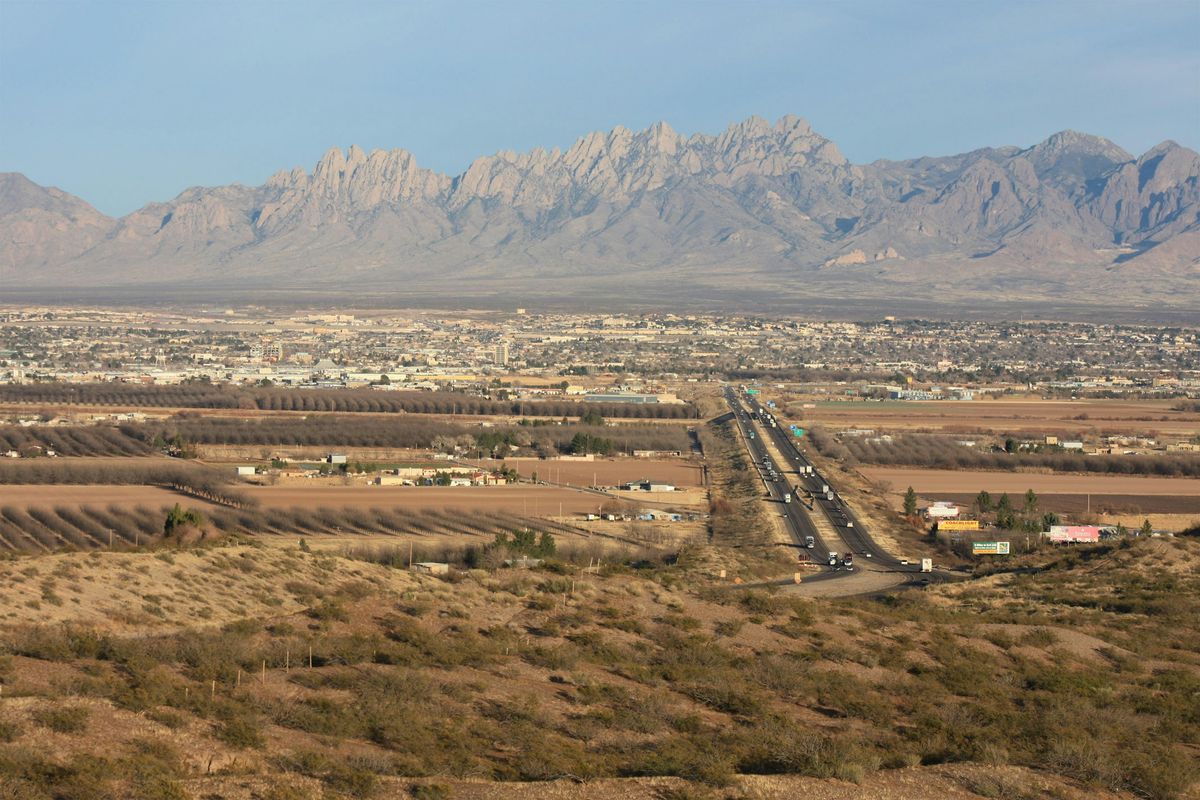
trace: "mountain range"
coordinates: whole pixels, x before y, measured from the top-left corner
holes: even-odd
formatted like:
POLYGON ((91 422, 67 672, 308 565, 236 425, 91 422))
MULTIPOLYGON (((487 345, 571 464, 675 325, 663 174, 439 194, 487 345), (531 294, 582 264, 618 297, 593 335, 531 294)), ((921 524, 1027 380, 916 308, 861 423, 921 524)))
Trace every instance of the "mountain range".
POLYGON ((78 291, 348 291, 403 300, 425 294, 467 302, 491 296, 542 298, 622 298, 650 304, 697 298, 748 298, 782 307, 822 298, 824 302, 973 302, 1200 307, 1200 155, 1169 140, 1136 157, 1106 139, 1068 130, 1032 146, 986 148, 959 155, 853 164, 803 119, 788 115, 773 124, 755 116, 718 134, 682 136, 662 121, 638 133, 621 127, 584 136, 568 148, 481 156, 455 177, 424 168, 405 150, 330 149, 309 173, 301 168, 278 172, 260 186, 197 187, 119 218, 108 217, 77 197, 12 173, 0 175, 0 284, 13 290, 65 287, 78 291))

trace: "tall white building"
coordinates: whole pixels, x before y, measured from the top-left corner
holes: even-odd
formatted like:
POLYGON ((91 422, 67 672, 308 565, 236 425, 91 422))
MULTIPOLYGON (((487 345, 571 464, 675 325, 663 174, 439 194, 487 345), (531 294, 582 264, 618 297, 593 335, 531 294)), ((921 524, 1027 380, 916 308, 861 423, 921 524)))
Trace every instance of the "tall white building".
POLYGON ((509 346, 507 342, 499 342, 494 347, 492 353, 492 360, 494 364, 501 366, 508 366, 510 355, 509 350, 509 346))

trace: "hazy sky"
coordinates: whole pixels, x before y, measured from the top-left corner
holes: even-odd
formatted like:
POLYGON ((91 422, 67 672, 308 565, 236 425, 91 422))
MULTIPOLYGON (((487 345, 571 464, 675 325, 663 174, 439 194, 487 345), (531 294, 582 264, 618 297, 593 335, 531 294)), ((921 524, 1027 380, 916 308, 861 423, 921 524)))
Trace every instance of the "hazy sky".
POLYGON ((623 125, 637 130, 663 118, 682 133, 715 132, 754 113, 773 120, 789 112, 805 117, 854 161, 950 154, 986 145, 1030 145, 1065 127, 1105 136, 1137 154, 1166 138, 1200 148, 1200 0, 1039 2, 996 0, 837 2, 440 2, 99 2, 0 0, 0 171, 20 171, 39 183, 60 186, 113 215, 173 196, 191 184, 260 183, 277 169, 312 165, 330 145, 409 149, 420 163, 454 175, 475 157, 506 149, 565 146, 589 131, 623 125))

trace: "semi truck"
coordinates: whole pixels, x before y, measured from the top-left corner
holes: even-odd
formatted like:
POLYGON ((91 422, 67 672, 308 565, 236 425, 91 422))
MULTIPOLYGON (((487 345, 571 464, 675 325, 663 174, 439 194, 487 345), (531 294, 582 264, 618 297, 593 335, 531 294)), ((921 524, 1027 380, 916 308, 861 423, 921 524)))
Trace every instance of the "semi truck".
POLYGON ((783 496, 783 502, 786 503, 791 503, 792 496, 791 493, 785 493, 783 496))
POLYGON ((815 546, 815 537, 811 535, 805 537, 805 547, 812 550, 815 546))

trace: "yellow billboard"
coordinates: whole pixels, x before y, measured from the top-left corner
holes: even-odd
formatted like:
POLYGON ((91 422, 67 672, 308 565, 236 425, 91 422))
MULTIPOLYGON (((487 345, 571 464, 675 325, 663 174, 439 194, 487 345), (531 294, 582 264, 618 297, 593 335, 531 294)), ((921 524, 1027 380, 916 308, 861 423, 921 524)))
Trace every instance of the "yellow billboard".
POLYGON ((980 524, 979 520, 971 519, 942 519, 937 522, 939 531, 975 531, 980 530, 980 524))

